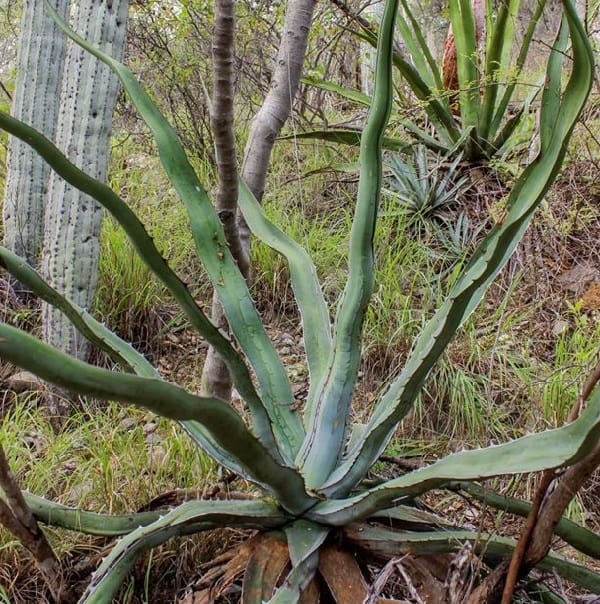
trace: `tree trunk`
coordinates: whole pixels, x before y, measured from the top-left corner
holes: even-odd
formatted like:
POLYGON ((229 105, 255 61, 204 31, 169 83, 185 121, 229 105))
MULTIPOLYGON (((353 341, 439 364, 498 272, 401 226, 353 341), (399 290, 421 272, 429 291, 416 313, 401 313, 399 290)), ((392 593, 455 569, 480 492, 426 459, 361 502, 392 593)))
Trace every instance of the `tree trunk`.
MULTIPOLYGON (((237 153, 235 144, 234 121, 234 56, 235 4, 233 0, 215 0, 214 7, 213 60, 214 78, 214 88, 211 112, 211 127, 215 143, 215 151, 218 173, 218 187, 216 197, 216 208, 222 223, 229 247, 242 273, 246 276, 248 272, 248 258, 242 247, 236 222, 238 187, 237 153)), ((203 394, 227 400, 231 398, 232 385, 227 366, 211 346, 203 368, 202 385, 203 394)), ((227 330, 227 322, 216 292, 213 295, 212 320, 221 330, 227 330)))
MULTIPOLYGON (((291 111, 292 104, 298 88, 306 51, 310 26, 316 0, 290 0, 287 5, 280 45, 270 89, 259 111, 253 120, 245 150, 242 177, 259 201, 262 199, 267 171, 274 142, 291 111)), ((250 271, 249 256, 250 234, 247 226, 241 217, 234 221, 237 199, 237 184, 234 193, 231 180, 234 176, 237 183, 236 159, 233 135, 233 66, 233 8, 228 0, 216 0, 215 5, 215 34, 214 38, 215 90, 211 121, 216 144, 216 152, 219 171, 219 191, 217 197, 217 206, 230 248, 244 276, 248 277, 250 271), (228 39, 222 28, 226 28, 229 22, 232 36, 228 39)), ((226 366, 210 348, 203 371, 203 389, 205 393, 229 400, 231 393, 231 382, 226 366)), ((226 328, 225 319, 218 300, 213 297, 213 321, 222 329, 226 328)))
MULTIPOLYGON (((242 172, 242 177, 258 200, 262 201, 266 176, 272 150, 276 139, 290 114, 293 101, 298 89, 307 47, 308 35, 316 2, 312 0, 290 0, 287 6, 279 49, 269 90, 261 107, 252 122, 248 140, 245 148, 242 172)), ((240 235, 246 254, 249 250, 250 233, 246 224, 240 219, 240 235)))
MULTIPOLYGON (((25 0, 23 7, 18 57, 17 79, 11 115, 29 124, 49 138, 54 138, 64 55, 66 46, 64 34, 55 26, 45 7, 45 3, 38 0, 25 0)), ((51 169, 31 147, 18 139, 10 137, 8 151, 8 166, 4 206, 4 245, 37 269, 39 265, 42 241, 44 202, 51 169)), ((68 0, 59 0, 53 4, 62 17, 67 14, 68 0)), ((26 293, 21 288, 17 286, 18 293, 26 293)))
MULTIPOLYGON (((112 117, 118 88, 117 80, 108 67, 74 44, 69 44, 66 58, 56 134, 56 144, 76 165, 95 178, 105 180, 107 170, 112 117)), ((90 308, 96 290, 99 249, 99 237, 102 215, 101 207, 91 198, 70 187, 61 179, 51 174, 44 228, 44 274, 50 284, 82 308, 90 308)), ((78 33, 105 52, 117 58, 121 57, 124 44, 129 0, 82 0, 76 4, 73 26, 78 33)), ((45 341, 80 359, 87 357, 88 343, 80 337, 66 318, 51 306, 43 304, 43 333, 45 341)))
MULTIPOLYGON (((377 49, 366 42, 362 42, 360 46, 360 63, 361 91, 368 96, 372 96, 375 74, 375 70, 377 49)), ((383 12, 384 4, 383 0, 375 0, 364 8, 362 15, 371 22, 379 25, 383 12)))

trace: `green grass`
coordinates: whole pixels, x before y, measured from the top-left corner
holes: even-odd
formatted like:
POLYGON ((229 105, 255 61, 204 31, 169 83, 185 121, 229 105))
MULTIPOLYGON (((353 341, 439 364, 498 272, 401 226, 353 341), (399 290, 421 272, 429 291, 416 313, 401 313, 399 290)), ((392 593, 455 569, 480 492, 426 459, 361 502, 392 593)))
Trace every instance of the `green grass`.
POLYGON ((580 303, 568 306, 567 318, 569 322, 558 336, 555 343, 554 361, 547 369, 547 376, 542 393, 542 407, 544 418, 554 425, 564 422, 568 417, 573 403, 577 398, 581 390, 581 377, 588 375, 599 361, 600 323, 597 319, 583 311, 580 303))
MULTIPOLYGON (((111 403, 107 404, 87 403, 89 411, 77 413, 70 418, 62 431, 56 435, 49 423, 42 408, 37 406, 36 393, 25 397, 21 397, 3 418, 0 426, 0 440, 3 444, 10 465, 23 489, 42 495, 69 506, 115 514, 135 511, 159 495, 174 488, 201 488, 216 481, 216 469, 212 461, 198 450, 181 430, 172 423, 143 412, 111 403)), ((53 545, 65 552, 77 544, 65 531, 52 531, 61 536, 53 545)), ((3 533, 2 542, 6 544, 8 535, 3 533)))
MULTIPOLYGON (((167 310, 170 301, 166 290, 155 278, 137 254, 121 228, 113 218, 107 215, 103 223, 101 234, 101 250, 99 266, 99 281, 94 310, 95 317, 105 322, 125 339, 146 350, 155 348, 166 321, 170 318, 167 310)), ((174 191, 168 187, 168 181, 163 177, 157 159, 138 154, 123 170, 115 172, 111 179, 111 186, 120 193, 141 219, 163 255, 194 292, 207 295, 209 291, 199 266, 185 211, 174 191)), ((117 163, 129 151, 127 146, 118 148, 112 163, 117 163)))

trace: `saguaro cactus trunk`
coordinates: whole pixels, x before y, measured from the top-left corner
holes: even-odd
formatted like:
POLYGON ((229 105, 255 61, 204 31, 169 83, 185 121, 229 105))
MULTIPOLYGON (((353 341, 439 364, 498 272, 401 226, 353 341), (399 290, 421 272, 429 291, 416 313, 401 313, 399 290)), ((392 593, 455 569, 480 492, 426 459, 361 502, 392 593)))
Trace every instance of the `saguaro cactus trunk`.
MULTIPOLYGON (((18 63, 18 73, 12 109, 13 116, 30 124, 50 139, 54 137, 63 61, 66 46, 65 37, 58 29, 45 9, 44 2, 37 0, 25 0, 23 6, 18 63)), ((27 260, 32 266, 37 267, 40 259, 42 240, 44 199, 50 173, 50 168, 32 148, 19 139, 11 137, 8 150, 8 167, 4 206, 4 244, 12 251, 27 260)), ((55 4, 57 12, 64 17, 67 11, 68 0, 58 0, 55 4)))
MULTIPOLYGON (((104 180, 107 172, 109 138, 118 85, 116 78, 107 67, 77 46, 70 45, 66 54, 55 143, 77 165, 94 178, 104 180)), ((83 308, 90 308, 96 290, 99 249, 99 236, 102 214, 100 206, 91 198, 70 187, 53 173, 50 177, 44 227, 44 273, 49 282, 68 298, 83 308)), ((125 38, 129 0, 82 0, 76 4, 73 27, 79 34, 105 52, 117 58, 121 57, 125 38)), ((43 332, 45 341, 78 358, 84 358, 88 351, 87 342, 79 337, 69 321, 53 307, 43 305, 43 332)))

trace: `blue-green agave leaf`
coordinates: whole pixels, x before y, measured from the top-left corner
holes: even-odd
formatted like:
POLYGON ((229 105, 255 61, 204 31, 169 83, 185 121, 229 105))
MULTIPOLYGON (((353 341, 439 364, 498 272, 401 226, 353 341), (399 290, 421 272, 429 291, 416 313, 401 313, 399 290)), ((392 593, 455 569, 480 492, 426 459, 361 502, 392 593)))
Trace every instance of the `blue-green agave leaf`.
POLYGON ((324 376, 313 398, 304 410, 310 419, 307 437, 298 459, 309 488, 318 487, 335 466, 342 452, 346 435, 346 422, 360 363, 362 327, 365 313, 372 293, 374 277, 374 263, 373 240, 379 202, 382 177, 381 140, 389 117, 393 90, 391 65, 395 16, 399 0, 388 0, 384 10, 380 32, 373 100, 361 142, 360 161, 361 165, 356 209, 350 236, 348 267, 348 279, 339 305, 334 327, 333 346, 324 376))
MULTIPOLYGON (((331 349, 331 329, 328 309, 319 282, 316 269, 306 250, 284 233, 266 217, 262 208, 245 183, 241 180, 239 191, 239 206, 246 222, 255 236, 285 257, 289 266, 292 287, 301 314, 304 342, 311 381, 311 385, 319 383, 327 366, 327 362, 331 349)), ((313 397, 309 393, 309 400, 313 397)))
MULTIPOLYGON (((484 559, 494 564, 511 556, 517 544, 516 540, 476 531, 460 530, 440 530, 429 532, 403 532, 380 526, 357 525, 344 531, 349 541, 358 547, 366 549, 376 555, 388 558, 409 554, 414 555, 433 555, 461 550, 465 542, 472 544, 475 553, 482 555, 484 559)), ((600 575, 589 568, 571 561, 551 552, 535 566, 540 570, 546 572, 556 572, 562 577, 593 593, 600 593, 600 575)))
POLYGON ((187 502, 168 512, 153 523, 146 526, 141 526, 124 537, 117 543, 94 574, 92 580, 80 601, 81 604, 104 604, 112 600, 139 553, 158 546, 172 538, 221 527, 236 528, 277 528, 289 520, 277 506, 265 502, 254 501, 193 501, 187 502))
POLYGON ((464 451, 449 455, 427 467, 414 471, 348 498, 321 502, 309 511, 307 516, 317 522, 339 526, 368 517, 377 510, 403 500, 413 498, 433 489, 442 487, 452 481, 469 481, 509 474, 519 474, 569 466, 587 456, 595 447, 600 439, 600 386, 597 386, 588 400, 588 406, 577 420, 567 426, 526 436, 507 443, 480 449, 464 451))
POLYGON ((102 514, 70 507, 54 502, 28 492, 23 492, 26 503, 37 520, 45 524, 63 528, 85 534, 101 536, 119 536, 127 534, 141 526, 145 526, 159 519, 161 512, 153 511, 117 515, 113 514, 102 514))
POLYGON ((571 76, 564 92, 558 116, 542 113, 540 119, 545 124, 552 119, 554 130, 549 144, 541 150, 534 162, 525 169, 512 191, 508 201, 508 214, 503 223, 493 228, 473 256, 443 303, 417 338, 407 361, 399 377, 390 384, 375 407, 364 440, 350 451, 320 490, 327 497, 337 497, 348 492, 361 480, 384 448, 396 425, 410 410, 428 374, 459 327, 480 302, 492 281, 509 258, 530 222, 533 213, 544 197, 563 161, 566 145, 591 88, 593 69, 593 59, 588 41, 578 16, 570 0, 564 0, 565 13, 570 28, 573 50, 573 60, 571 76))
POLYGON ((0 127, 15 136, 26 142, 39 153, 52 168, 58 174, 70 184, 95 199, 114 216, 126 233, 142 259, 165 286, 177 301, 191 323, 219 353, 226 363, 236 387, 247 404, 253 418, 253 426, 259 438, 275 458, 280 459, 280 455, 274 439, 269 418, 262 402, 255 389, 249 372, 243 360, 234 349, 231 343, 211 322, 204 314, 185 285, 168 265, 158 250, 142 223, 127 205, 111 188, 92 178, 71 163, 56 147, 53 143, 29 126, 5 113, 0 112, 0 127))
POLYGON ((28 370, 46 380, 81 394, 130 403, 146 408, 158 414, 178 421, 195 420, 205 428, 217 444, 221 447, 260 485, 275 492, 283 507, 299 513, 314 503, 315 499, 307 495, 304 486, 304 481, 295 469, 280 465, 250 431, 235 410, 227 402, 214 398, 196 396, 177 386, 162 380, 114 372, 92 366, 67 355, 13 327, 0 322, 0 357, 28 370))
POLYGON ((292 568, 282 585, 273 597, 269 600, 269 604, 297 604, 303 591, 313 578, 319 562, 319 549, 324 542, 330 529, 306 520, 300 519, 284 528, 287 538, 292 568))

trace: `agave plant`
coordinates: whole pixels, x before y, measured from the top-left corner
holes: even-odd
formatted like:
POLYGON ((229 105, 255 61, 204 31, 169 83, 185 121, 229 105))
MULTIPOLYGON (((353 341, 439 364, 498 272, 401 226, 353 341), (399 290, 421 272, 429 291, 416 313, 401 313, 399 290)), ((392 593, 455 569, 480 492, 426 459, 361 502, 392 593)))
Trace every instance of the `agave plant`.
POLYGON ((448 165, 444 167, 442 158, 438 155, 431 163, 426 146, 418 145, 412 149, 413 160, 404 160, 397 154, 391 155, 388 164, 389 173, 388 186, 384 191, 387 196, 398 203, 400 211, 410 215, 416 215, 425 219, 438 215, 450 206, 456 203, 469 186, 469 178, 465 176, 458 176, 458 166, 462 158, 458 156, 448 165))
MULTIPOLYGON (((436 61, 407 0, 402 0, 397 19, 398 29, 406 50, 406 55, 394 51, 392 63, 424 112, 420 127, 415 121, 403 117, 402 105, 397 107, 393 117, 411 138, 444 155, 461 155, 468 161, 487 161, 509 149, 533 100, 542 86, 532 86, 524 99, 516 97, 515 93, 537 25, 544 11, 546 0, 539 0, 529 21, 516 57, 513 52, 514 24, 518 19, 521 0, 510 0, 498 3, 497 14, 493 16, 490 3, 480 0, 448 0, 451 32, 446 45, 452 52, 446 53, 442 61, 436 61)), ((356 130, 332 128, 293 135, 297 137, 321 138, 344 144, 356 144, 359 139, 356 130)), ((304 78, 305 83, 335 92, 356 103, 368 106, 371 101, 366 95, 317 78, 304 78)), ((374 47, 377 43, 376 27, 356 15, 351 15, 361 29, 354 33, 374 47)), ((401 138, 388 137, 383 146, 391 150, 405 148, 407 141, 405 136, 401 138)))
MULTIPOLYGON (((571 0, 564 0, 565 21, 572 43, 572 70, 563 91, 560 81, 562 46, 551 51, 547 99, 541 118, 542 144, 538 157, 521 175, 510 197, 506 219, 486 236, 446 299, 417 338, 402 370, 384 387, 365 425, 350 423, 361 352, 361 328, 373 287, 373 242, 382 177, 381 141, 392 103, 392 43, 397 0, 387 0, 381 26, 374 98, 361 141, 361 174, 349 248, 348 279, 332 323, 313 265, 307 253, 266 218, 259 205, 242 182, 240 207, 253 233, 287 259, 301 320, 311 384, 302 410, 297 408, 284 367, 267 336, 243 279, 226 245, 221 224, 176 135, 128 69, 93 48, 62 24, 68 36, 113 68, 155 138, 163 166, 188 212, 196 247, 224 308, 236 345, 211 324, 186 287, 162 258, 140 221, 114 191, 77 169, 52 143, 26 125, 0 112, 0 127, 31 144, 63 179, 98 200, 119 222, 146 263, 170 291, 193 326, 222 355, 247 409, 243 416, 224 400, 199 396, 163 379, 144 357, 84 311, 58 294, 19 258, 2 248, 1 265, 38 295, 64 312, 87 339, 110 354, 120 370, 107 371, 71 358, 18 329, 0 323, 0 356, 54 383, 84 395, 135 404, 180 423, 194 441, 224 467, 258 486, 264 496, 232 501, 191 500, 165 511, 115 516, 68 508, 27 493, 27 501, 38 520, 91 534, 121 536, 93 576, 81 603, 111 602, 138 554, 175 537, 226 526, 259 529, 247 549, 242 601, 250 604, 268 601, 275 604, 318 601, 318 586, 325 584, 338 603, 363 601, 369 594, 352 552, 360 550, 382 559, 455 551, 467 541, 492 567, 513 550, 515 541, 474 531, 460 530, 414 508, 414 499, 431 489, 472 488, 471 482, 489 477, 567 467, 587 457, 600 437, 600 387, 592 390, 580 418, 570 424, 493 447, 454 453, 430 465, 377 484, 364 480, 399 423, 410 411, 431 368, 511 254, 562 163, 566 143, 589 92, 593 73, 590 49, 571 0)), ((543 570, 551 569, 593 592, 600 592, 600 575, 551 552, 530 563, 543 570)), ((599 558, 598 538, 584 528, 559 524, 563 539, 599 558)))

